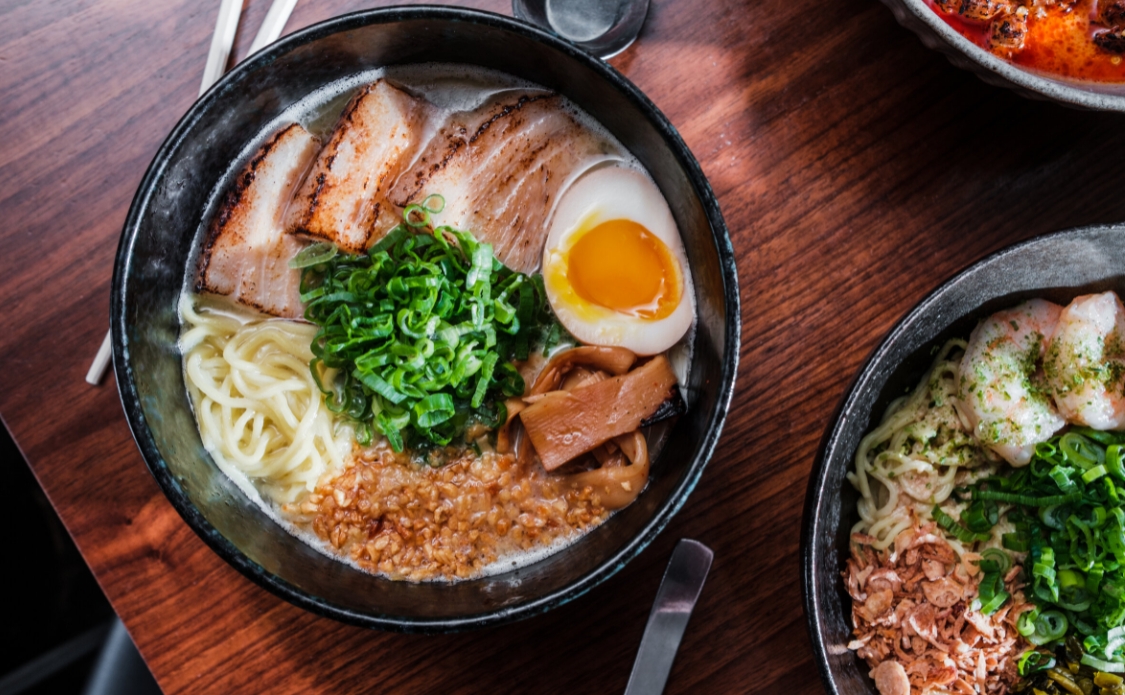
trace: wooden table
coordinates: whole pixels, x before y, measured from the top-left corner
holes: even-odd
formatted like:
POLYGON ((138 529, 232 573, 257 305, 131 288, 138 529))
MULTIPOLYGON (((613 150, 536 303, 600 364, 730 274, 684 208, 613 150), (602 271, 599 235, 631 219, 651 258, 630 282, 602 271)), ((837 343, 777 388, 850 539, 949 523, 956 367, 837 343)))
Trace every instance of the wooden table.
MULTIPOLYGON (((5 318, 0 337, 0 413, 160 683, 168 693, 459 692, 620 693, 664 566, 678 537, 696 537, 716 550, 714 566, 671 676, 668 693, 821 692, 801 609, 797 549, 806 476, 828 419, 861 362, 892 323, 937 284, 969 263, 1012 242, 1067 227, 1125 219, 1121 157, 1125 143, 1125 118, 1030 102, 985 85, 926 49, 875 0, 655 0, 639 42, 611 62, 645 91, 678 127, 715 187, 738 253, 743 306, 742 368, 727 429, 698 490, 662 536, 625 570, 588 595, 546 616, 477 633, 431 637, 386 634, 342 626, 291 606, 246 580, 203 545, 175 513, 147 472, 126 427, 112 379, 95 389, 82 379, 106 329, 113 256, 130 199, 159 143, 196 96, 219 0, 0 0, 0 288, 5 318)), ((301 2, 288 26, 291 30, 371 3, 321 0, 301 2)), ((243 57, 269 1, 247 0, 235 56, 243 57)), ((505 0, 482 0, 465 4, 507 13, 505 0)))

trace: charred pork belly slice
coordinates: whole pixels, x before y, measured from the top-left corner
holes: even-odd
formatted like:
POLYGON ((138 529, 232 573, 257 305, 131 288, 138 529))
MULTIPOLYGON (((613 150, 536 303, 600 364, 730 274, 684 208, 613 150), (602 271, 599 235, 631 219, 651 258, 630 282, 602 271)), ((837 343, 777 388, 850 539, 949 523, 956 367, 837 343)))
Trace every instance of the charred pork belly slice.
POLYGON ((345 108, 330 139, 318 157, 313 168, 291 206, 288 227, 290 231, 331 241, 346 251, 357 253, 366 249, 375 231, 394 226, 397 213, 387 204, 386 195, 403 169, 411 162, 419 146, 420 132, 427 118, 427 104, 381 79, 359 91, 345 108))
POLYGON ((389 198, 400 207, 420 202, 429 194, 441 194, 445 199, 445 209, 436 219, 440 223, 471 231, 481 240, 492 244, 497 257, 510 268, 525 273, 534 272, 540 264, 549 216, 562 189, 581 172, 602 161, 621 157, 612 146, 580 123, 565 107, 558 95, 540 92, 504 92, 472 112, 455 114, 435 136, 409 173, 400 178, 389 198))
POLYGON ((1006 53, 1010 55, 1023 49, 1027 37, 1029 10, 1025 7, 1019 7, 1015 11, 997 18, 992 22, 990 33, 990 44, 992 49, 1000 53, 1006 53))
POLYGON ((209 229, 201 254, 196 290, 229 296, 234 300, 278 317, 297 318, 302 315, 299 293, 300 272, 288 267, 288 262, 302 246, 301 241, 284 233, 283 212, 317 152, 320 142, 299 124, 293 124, 272 137, 254 156, 239 175, 225 197, 209 229))
POLYGON ((960 11, 961 15, 969 19, 980 21, 987 21, 1003 13, 1009 13, 1013 10, 1011 4, 1006 0, 963 0, 960 11))

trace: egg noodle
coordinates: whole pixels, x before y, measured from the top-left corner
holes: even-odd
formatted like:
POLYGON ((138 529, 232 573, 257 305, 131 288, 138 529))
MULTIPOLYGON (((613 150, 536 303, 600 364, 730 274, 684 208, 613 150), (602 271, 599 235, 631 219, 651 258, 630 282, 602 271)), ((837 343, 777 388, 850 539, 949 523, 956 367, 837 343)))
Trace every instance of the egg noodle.
POLYGON ((912 516, 928 520, 932 506, 946 502, 957 483, 958 473, 980 466, 990 460, 977 444, 965 419, 957 409, 958 371, 961 357, 967 344, 962 340, 950 340, 941 347, 932 365, 913 392, 892 402, 878 427, 863 437, 857 450, 854 469, 847 477, 862 495, 856 506, 861 519, 852 529, 852 533, 864 533, 875 538, 874 547, 881 550, 891 546, 898 534, 912 525, 912 516))
POLYGON ((310 346, 317 327, 287 320, 244 318, 201 302, 198 308, 186 293, 179 309, 186 328, 180 343, 203 443, 215 456, 220 466, 230 466, 260 485, 277 502, 291 502, 304 491, 312 491, 320 477, 328 470, 343 468, 343 453, 350 450, 348 431, 335 432, 333 419, 309 370, 310 346))

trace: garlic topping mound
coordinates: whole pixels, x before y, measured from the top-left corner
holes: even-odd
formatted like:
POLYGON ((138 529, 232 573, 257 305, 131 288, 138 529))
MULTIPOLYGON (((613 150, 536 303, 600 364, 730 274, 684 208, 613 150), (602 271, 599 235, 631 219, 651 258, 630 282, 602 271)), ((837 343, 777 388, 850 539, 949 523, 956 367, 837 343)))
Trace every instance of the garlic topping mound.
POLYGON ((1016 631, 1017 616, 1033 607, 1024 601, 1018 566, 1006 573, 1004 585, 1014 600, 990 616, 971 608, 982 574, 973 561, 981 559, 972 552, 959 557, 933 523, 921 526, 916 525, 897 536, 893 547, 880 552, 871 547, 876 539, 859 533, 854 534, 844 579, 853 603, 855 638, 848 646, 872 666, 871 676, 882 695, 907 695, 911 692, 1005 693, 1016 677, 1016 661, 1029 646, 1016 631))
POLYGON ((359 568, 396 579, 421 580, 477 577, 498 561, 513 560, 571 540, 604 521, 608 514, 594 489, 570 485, 536 466, 523 470, 512 454, 490 453, 480 456, 464 451, 444 467, 412 466, 408 457, 381 444, 371 448, 359 448, 347 467, 335 477, 323 480, 312 494, 286 508, 301 530, 312 532, 359 568))

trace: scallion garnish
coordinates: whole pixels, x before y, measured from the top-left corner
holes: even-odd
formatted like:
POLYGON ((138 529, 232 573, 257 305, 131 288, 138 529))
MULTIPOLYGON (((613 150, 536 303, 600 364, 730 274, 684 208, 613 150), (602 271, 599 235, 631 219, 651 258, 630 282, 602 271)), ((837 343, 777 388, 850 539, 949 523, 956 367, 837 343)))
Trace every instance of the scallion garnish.
MULTIPOLYGON (((968 503, 961 515, 960 523, 936 509, 933 516, 941 527, 961 541, 984 540, 971 534, 984 530, 990 520, 987 504, 1012 505, 1005 515, 1015 530, 1002 534, 1002 545, 1006 549, 1027 554, 1023 562, 1028 598, 1037 607, 1020 615, 1016 629, 1035 645, 1060 646, 1068 631, 1084 638, 1086 656, 1082 661, 1101 670, 1120 672, 1125 662, 1125 508, 1117 485, 1125 481, 1125 433, 1102 432, 1076 427, 1037 446, 1028 466, 1014 471, 1005 478, 990 477, 971 484, 957 496, 968 503)), ((989 549, 982 551, 979 566, 982 572, 978 598, 981 611, 999 608, 1006 599, 1000 579, 1005 574, 1003 550, 989 549)), ((1028 670, 1036 666, 1040 657, 1025 654, 1028 670)))
POLYGON ((991 538, 990 534, 975 532, 967 528, 954 519, 938 506, 935 506, 932 511, 932 516, 939 526, 963 542, 968 543, 979 541, 986 541, 991 538))
POLYGON ((494 257, 491 245, 477 241, 471 233, 442 226, 433 228, 432 216, 443 209, 444 198, 430 195, 420 204, 407 207, 403 221, 363 255, 340 254, 332 244, 315 244, 301 251, 290 264, 303 269, 300 290, 306 319, 320 327, 311 345, 314 356, 311 368, 326 397, 327 407, 355 423, 360 444, 368 444, 375 433, 383 434, 396 452, 411 444, 425 446, 450 444, 474 421, 494 428, 507 418, 502 399, 522 394, 524 384, 512 361, 527 359, 532 343, 554 343, 562 333, 548 305, 541 276, 529 276, 509 270, 494 257), (333 382, 322 383, 323 369, 336 370, 333 382))

